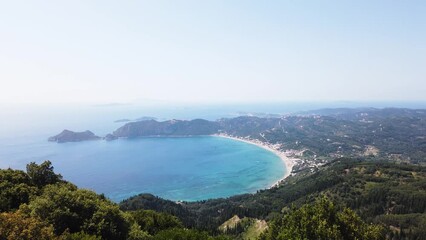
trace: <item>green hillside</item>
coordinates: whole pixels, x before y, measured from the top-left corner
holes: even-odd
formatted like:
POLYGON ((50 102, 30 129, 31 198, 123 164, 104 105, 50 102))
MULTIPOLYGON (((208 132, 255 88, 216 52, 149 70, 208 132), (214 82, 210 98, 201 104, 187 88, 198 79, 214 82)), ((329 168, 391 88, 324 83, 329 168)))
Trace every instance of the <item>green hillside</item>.
POLYGON ((147 200, 146 195, 132 198, 121 203, 121 209, 136 209, 149 207, 161 211, 177 213, 179 208, 184 215, 180 216, 185 224, 206 230, 213 231, 236 214, 240 218, 247 217, 266 220, 269 222, 280 217, 294 207, 299 207, 307 203, 312 205, 318 197, 325 196, 333 202, 340 211, 348 208, 354 210, 365 222, 382 225, 386 230, 388 237, 394 239, 422 239, 422 236, 426 236, 426 167, 413 165, 378 161, 367 161, 356 159, 341 158, 331 162, 314 172, 307 170, 293 177, 288 178, 283 184, 276 188, 260 191, 255 194, 240 195, 224 199, 217 199, 191 203, 175 204, 168 202, 168 208, 163 208, 164 204, 156 205, 147 200))
POLYGON ((71 183, 63 180, 61 176, 54 172, 50 162, 47 161, 39 165, 32 163, 27 166, 27 172, 9 169, 0 170, 0 239, 14 240, 53 239, 75 240, 80 239, 92 240, 97 239, 194 239, 228 239, 220 236, 212 237, 207 233, 193 229, 184 228, 180 220, 172 215, 148 210, 126 211, 120 210, 118 205, 105 198, 106 197, 85 189, 80 189, 71 183))

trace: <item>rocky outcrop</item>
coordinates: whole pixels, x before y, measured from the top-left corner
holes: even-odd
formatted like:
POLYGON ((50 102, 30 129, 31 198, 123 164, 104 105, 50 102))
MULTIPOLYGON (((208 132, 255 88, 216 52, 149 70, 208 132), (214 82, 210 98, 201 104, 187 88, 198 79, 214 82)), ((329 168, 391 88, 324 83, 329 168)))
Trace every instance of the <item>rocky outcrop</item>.
POLYGON ((97 140, 102 139, 98 136, 97 136, 92 132, 88 130, 83 132, 75 132, 68 130, 64 130, 59 134, 48 138, 48 141, 60 143, 71 142, 75 142, 91 140, 97 140))
POLYGON ((118 137, 112 134, 107 134, 103 139, 107 141, 112 141, 118 139, 118 137))

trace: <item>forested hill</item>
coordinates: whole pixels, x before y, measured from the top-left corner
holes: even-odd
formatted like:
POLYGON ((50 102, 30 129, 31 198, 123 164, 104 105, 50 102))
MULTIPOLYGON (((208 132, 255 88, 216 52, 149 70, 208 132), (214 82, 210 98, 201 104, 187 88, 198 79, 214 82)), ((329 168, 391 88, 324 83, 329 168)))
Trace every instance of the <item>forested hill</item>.
POLYGON ((406 164, 392 163, 380 161, 370 161, 342 158, 333 161, 322 167, 317 171, 313 173, 307 170, 287 179, 281 186, 251 194, 240 195, 224 199, 216 199, 207 201, 183 203, 175 203, 148 195, 135 196, 121 203, 120 208, 127 210, 146 208, 176 214, 186 225, 209 230, 216 229, 224 222, 236 215, 241 218, 246 217, 258 219, 265 219, 269 222, 280 218, 282 213, 290 211, 293 206, 300 206, 305 203, 311 203, 321 195, 327 196, 341 209, 348 207, 356 212, 368 223, 374 223, 385 226, 388 239, 425 239, 426 233, 426 167, 406 164))
POLYGON ((310 162, 327 161, 343 156, 352 157, 366 157, 371 156, 385 160, 416 163, 426 162, 426 110, 421 110, 390 108, 384 109, 364 108, 362 109, 326 109, 308 112, 302 114, 285 116, 278 118, 263 118, 248 116, 210 121, 198 119, 189 121, 183 120, 174 120, 159 122, 152 120, 128 123, 114 131, 114 135, 118 137, 161 136, 208 135, 220 133, 281 145, 281 150, 295 150, 304 152, 303 157, 310 162))
POLYGON ((121 211, 117 204, 110 201, 103 195, 99 195, 92 191, 78 188, 74 185, 62 179, 61 175, 54 173, 51 162, 47 161, 39 165, 35 163, 28 164, 26 172, 18 170, 6 169, 0 169, 0 240, 9 240, 99 240, 103 239, 112 240, 128 239, 133 240, 148 240, 157 239, 162 240, 177 239, 212 240, 216 239, 220 240, 231 239, 225 236, 211 236, 206 232, 185 228, 178 218, 169 214, 141 209, 134 211, 121 211))
MULTIPOLYGON (((0 239, 15 240, 46 239, 69 240, 127 239, 134 240, 174 240, 191 239, 195 240, 256 239, 369 239, 373 240, 384 239, 386 230, 380 225, 371 224, 358 217, 356 213, 348 208, 341 208, 329 198, 322 196, 303 206, 286 210, 285 215, 281 215, 279 208, 291 202, 280 196, 269 196, 265 192, 249 196, 235 197, 232 201, 218 200, 188 204, 184 203, 175 203, 147 195, 136 197, 122 204, 120 210, 118 206, 103 196, 86 189, 81 189, 62 179, 61 175, 55 173, 50 162, 47 161, 39 165, 34 163, 27 164, 27 171, 0 169, 0 239), (236 222, 236 227, 221 231, 218 227, 222 217, 233 215, 264 217, 267 221, 245 217, 241 222, 236 222), (153 208, 159 211, 148 210, 153 208), (271 212, 278 208, 276 213, 271 212), (270 218, 275 214, 275 219, 270 218), (174 216, 166 212, 172 212, 174 216)), ((307 187, 306 197, 315 196, 309 193, 314 191, 313 186, 307 187)), ((418 178, 423 179, 423 173, 419 172, 418 178)), ((410 230, 411 237, 418 233, 410 230)))
POLYGON ((196 119, 190 121, 176 120, 172 120, 161 122, 154 120, 150 120, 140 121, 128 123, 113 132, 113 135, 119 137, 129 137, 152 136, 170 136, 203 135, 208 135, 217 133, 219 129, 218 123, 205 120, 201 119, 196 119))

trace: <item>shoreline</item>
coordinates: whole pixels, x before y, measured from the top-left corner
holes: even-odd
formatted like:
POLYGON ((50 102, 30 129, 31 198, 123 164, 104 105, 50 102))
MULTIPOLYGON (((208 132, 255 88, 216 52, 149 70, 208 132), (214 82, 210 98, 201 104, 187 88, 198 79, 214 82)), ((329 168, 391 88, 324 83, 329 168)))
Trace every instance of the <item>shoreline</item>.
POLYGON ((214 134, 210 136, 212 136, 221 137, 230 139, 243 142, 250 144, 255 145, 271 152, 278 156, 282 161, 285 165, 286 169, 284 176, 272 184, 268 189, 272 188, 279 185, 279 183, 283 181, 286 178, 291 175, 294 166, 295 166, 297 158, 292 158, 288 156, 287 156, 286 152, 285 152, 278 150, 278 149, 277 145, 267 144, 269 143, 262 142, 259 140, 248 139, 240 137, 231 136, 227 134, 214 134))

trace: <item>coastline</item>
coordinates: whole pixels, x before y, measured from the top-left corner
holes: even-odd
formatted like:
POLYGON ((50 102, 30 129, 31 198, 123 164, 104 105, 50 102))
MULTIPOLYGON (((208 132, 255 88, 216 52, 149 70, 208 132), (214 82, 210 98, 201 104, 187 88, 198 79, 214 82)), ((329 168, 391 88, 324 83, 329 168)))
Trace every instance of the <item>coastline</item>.
POLYGON ((291 175, 294 166, 295 166, 297 158, 293 158, 288 156, 286 152, 279 150, 279 145, 276 145, 270 144, 257 140, 250 139, 246 138, 231 136, 227 134, 214 134, 210 136, 212 136, 221 137, 230 139, 243 142, 250 144, 255 145, 271 152, 278 156, 283 162, 286 168, 285 175, 268 188, 272 188, 279 185, 279 183, 283 181, 286 178, 291 175))

